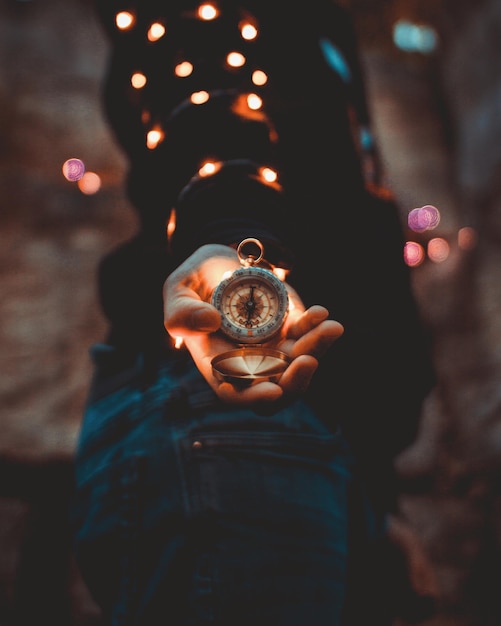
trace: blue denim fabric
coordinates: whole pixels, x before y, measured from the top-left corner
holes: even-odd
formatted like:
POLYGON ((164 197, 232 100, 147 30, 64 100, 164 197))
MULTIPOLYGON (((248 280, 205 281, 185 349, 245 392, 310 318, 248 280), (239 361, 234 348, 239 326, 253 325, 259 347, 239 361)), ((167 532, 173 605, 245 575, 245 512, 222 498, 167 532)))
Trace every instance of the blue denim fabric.
POLYGON ((161 363, 154 381, 145 382, 141 361, 119 372, 106 373, 107 366, 119 357, 110 348, 98 346, 94 351, 97 371, 94 387, 84 417, 76 459, 76 493, 73 509, 76 558, 86 583, 102 609, 108 625, 123 626, 338 626, 342 623, 349 566, 348 552, 353 528, 366 528, 370 515, 351 520, 363 501, 352 507, 356 483, 351 455, 340 432, 330 432, 303 402, 297 402, 270 415, 221 405, 187 356, 176 352, 161 363))

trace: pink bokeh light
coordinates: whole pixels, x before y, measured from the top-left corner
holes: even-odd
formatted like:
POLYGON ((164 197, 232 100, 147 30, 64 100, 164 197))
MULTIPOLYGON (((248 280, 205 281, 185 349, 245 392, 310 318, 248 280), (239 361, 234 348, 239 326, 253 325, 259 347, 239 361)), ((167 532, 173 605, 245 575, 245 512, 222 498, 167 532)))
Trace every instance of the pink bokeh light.
POLYGON ((424 206, 411 210, 408 215, 408 227, 412 230, 419 233, 436 228, 440 221, 440 213, 438 209, 432 205, 424 205, 424 206))
POLYGON ((71 182, 75 182, 80 180, 84 176, 85 172, 85 166, 82 160, 77 158, 70 158, 64 162, 62 169, 63 174, 66 179, 71 182))

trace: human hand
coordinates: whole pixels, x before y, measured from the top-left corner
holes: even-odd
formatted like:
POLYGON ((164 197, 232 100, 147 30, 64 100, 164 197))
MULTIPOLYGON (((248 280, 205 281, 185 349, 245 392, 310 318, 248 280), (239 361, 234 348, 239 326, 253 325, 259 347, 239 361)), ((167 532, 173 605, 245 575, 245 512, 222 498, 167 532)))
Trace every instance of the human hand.
POLYGON ((258 382, 245 388, 237 387, 230 383, 218 380, 214 375, 211 364, 213 357, 236 348, 234 344, 221 333, 217 332, 221 324, 220 312, 209 302, 214 288, 221 281, 223 274, 241 267, 236 251, 232 247, 216 244, 210 244, 201 247, 180 265, 167 279, 164 286, 164 322, 167 332, 174 338, 182 338, 200 372, 222 400, 237 404, 247 404, 257 402, 272 402, 284 396, 295 396, 306 390, 319 364, 318 360, 343 332, 343 326, 335 321, 327 319, 329 314, 325 307, 315 305, 306 310, 298 295, 292 287, 286 283, 290 304, 288 315, 279 335, 268 343, 268 347, 281 351, 291 359, 290 364, 277 382, 258 382))

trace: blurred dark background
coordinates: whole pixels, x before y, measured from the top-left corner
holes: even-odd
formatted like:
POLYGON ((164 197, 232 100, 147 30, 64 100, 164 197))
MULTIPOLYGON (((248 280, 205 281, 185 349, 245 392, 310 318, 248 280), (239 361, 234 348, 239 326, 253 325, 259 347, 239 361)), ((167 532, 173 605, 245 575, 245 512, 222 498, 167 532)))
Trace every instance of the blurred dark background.
MULTIPOLYGON (((491 0, 343 0, 352 12, 358 34, 372 119, 387 183, 398 198, 407 239, 420 245, 424 261, 412 268, 413 285, 424 319, 432 334, 439 383, 425 403, 419 438, 397 461, 402 479, 401 518, 415 530, 431 562, 437 586, 437 609, 421 626, 500 626, 501 610, 498 588, 501 581, 501 480, 501 316, 501 1, 491 0), (432 229, 416 232, 407 225, 410 210, 429 204, 440 210, 440 222, 432 229)), ((100 89, 109 47, 89 0, 0 0, 0 342, 0 626, 43 622, 78 626, 99 624, 99 614, 80 579, 68 551, 64 512, 70 487, 71 461, 91 372, 87 348, 103 337, 106 326, 96 300, 95 270, 101 257, 136 231, 136 218, 124 193, 125 159, 114 141, 101 110, 100 89), (61 165, 71 157, 84 160, 88 171, 99 175, 100 188, 92 194, 64 178, 61 165)), ((414 563, 415 581, 419 585, 419 563, 414 563)))

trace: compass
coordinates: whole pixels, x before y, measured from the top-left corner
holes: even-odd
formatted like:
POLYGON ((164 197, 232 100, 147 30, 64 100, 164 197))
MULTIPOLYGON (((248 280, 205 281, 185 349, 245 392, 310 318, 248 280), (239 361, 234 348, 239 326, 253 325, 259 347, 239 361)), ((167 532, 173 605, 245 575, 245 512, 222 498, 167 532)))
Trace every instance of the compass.
POLYGON ((283 353, 263 345, 277 335, 285 322, 289 306, 289 299, 285 285, 271 270, 257 265, 263 260, 264 247, 258 239, 249 238, 242 241, 236 249, 242 266, 218 284, 213 293, 211 302, 221 314, 221 331, 240 348, 224 353, 215 358, 212 363, 214 373, 219 379, 247 386, 255 382, 266 380, 276 382, 289 363, 288 357, 283 353), (246 254, 245 250, 257 248, 258 255, 246 254))

